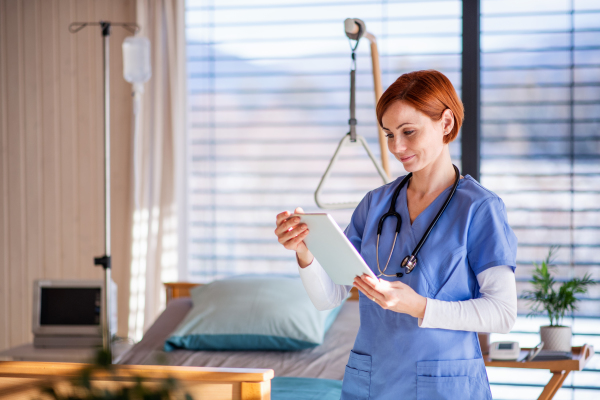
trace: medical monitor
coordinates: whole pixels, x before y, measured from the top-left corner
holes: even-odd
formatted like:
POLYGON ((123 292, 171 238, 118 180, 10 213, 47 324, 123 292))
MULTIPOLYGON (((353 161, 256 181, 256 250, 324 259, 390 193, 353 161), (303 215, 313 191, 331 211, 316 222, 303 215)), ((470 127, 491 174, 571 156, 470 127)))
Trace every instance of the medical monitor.
MULTIPOLYGON (((101 336, 101 321, 103 321, 103 298, 104 284, 103 280, 35 280, 34 289, 32 331, 34 335, 39 336, 49 335, 56 336, 101 336)), ((112 297, 112 313, 111 330, 116 330, 116 299, 112 297)))

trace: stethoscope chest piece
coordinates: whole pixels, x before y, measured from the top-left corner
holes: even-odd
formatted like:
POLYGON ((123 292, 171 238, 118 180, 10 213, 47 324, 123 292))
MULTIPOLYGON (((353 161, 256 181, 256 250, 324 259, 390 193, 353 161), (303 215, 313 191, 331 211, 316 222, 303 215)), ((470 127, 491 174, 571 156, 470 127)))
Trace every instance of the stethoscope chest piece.
POLYGON ((411 273, 414 268, 416 267, 417 263, 417 258, 413 255, 407 255, 403 260, 401 264, 401 266, 406 268, 406 274, 407 274, 411 273))

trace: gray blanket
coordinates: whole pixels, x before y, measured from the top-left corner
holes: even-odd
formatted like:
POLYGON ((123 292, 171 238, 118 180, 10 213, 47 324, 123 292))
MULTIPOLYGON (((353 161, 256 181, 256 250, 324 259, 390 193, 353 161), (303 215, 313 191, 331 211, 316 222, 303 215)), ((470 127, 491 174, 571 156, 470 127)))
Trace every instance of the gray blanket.
POLYGON ((239 368, 269 368, 275 370, 275 376, 318 378, 342 380, 346 363, 359 327, 358 301, 347 301, 327 333, 323 344, 314 348, 296 352, 260 351, 198 351, 178 350, 170 352, 163 352, 164 342, 184 318, 193 305, 190 298, 182 298, 171 301, 166 309, 144 335, 143 339, 118 360, 118 364, 197 366, 239 368))

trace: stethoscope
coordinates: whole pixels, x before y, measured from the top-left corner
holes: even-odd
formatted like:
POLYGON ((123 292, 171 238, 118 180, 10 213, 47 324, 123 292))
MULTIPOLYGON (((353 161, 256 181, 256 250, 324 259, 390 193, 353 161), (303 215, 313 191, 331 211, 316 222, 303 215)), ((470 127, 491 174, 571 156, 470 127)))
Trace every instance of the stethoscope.
MULTIPOLYGON (((380 218, 378 226, 377 234, 376 257, 378 270, 380 272, 378 276, 395 277, 402 277, 403 273, 400 272, 393 275, 385 274, 395 247, 396 240, 401 227, 401 217, 399 213, 395 211, 396 207, 396 202, 401 190, 410 179, 413 173, 408 173, 394 192, 389 211, 380 218), (381 270, 379 262, 379 245, 380 237, 385 219, 391 216, 396 217, 397 220, 395 236, 391 251, 384 269, 381 270)), ((411 254, 403 259, 401 266, 406 269, 406 274, 409 274, 417 266, 417 255, 429 235, 446 208, 454 195, 460 179, 460 170, 453 164, 456 175, 454 184, 450 193, 442 207, 439 211, 419 242, 411 254)))

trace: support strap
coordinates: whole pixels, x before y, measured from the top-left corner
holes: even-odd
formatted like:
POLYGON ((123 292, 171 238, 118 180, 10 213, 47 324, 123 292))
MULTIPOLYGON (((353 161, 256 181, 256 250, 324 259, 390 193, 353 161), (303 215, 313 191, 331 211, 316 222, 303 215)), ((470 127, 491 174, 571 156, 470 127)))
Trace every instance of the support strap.
MULTIPOLYGON (((357 121, 355 117, 355 107, 356 109, 355 94, 356 91, 355 86, 355 73, 356 71, 354 67, 350 73, 350 78, 351 82, 350 89, 350 118, 348 122, 350 127, 350 142, 356 142, 356 127, 357 121)), ((352 55, 354 60, 355 53, 353 51, 352 55)), ((355 68, 355 62, 354 65, 355 68)))
POLYGON ((358 31, 356 35, 349 36, 350 46, 352 52, 351 55, 352 62, 350 74, 350 118, 348 122, 350 127, 350 141, 354 143, 356 140, 356 128, 357 122, 355 113, 356 107, 356 86, 355 82, 356 78, 356 50, 358 46, 360 39, 364 33, 364 26, 359 23, 355 23, 358 27, 358 31), (355 40, 354 46, 351 41, 351 40, 355 40))

